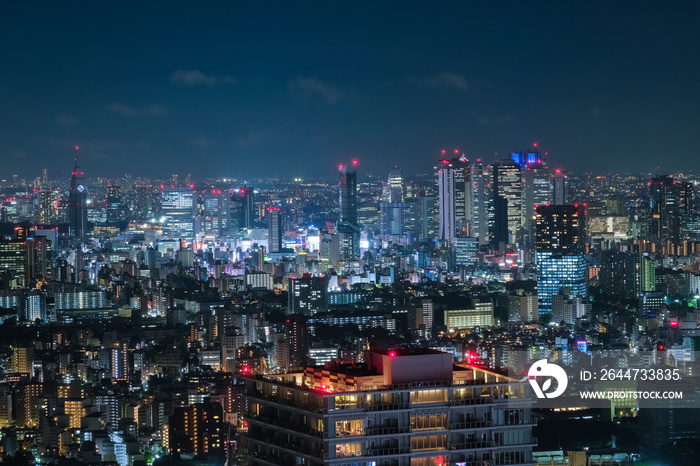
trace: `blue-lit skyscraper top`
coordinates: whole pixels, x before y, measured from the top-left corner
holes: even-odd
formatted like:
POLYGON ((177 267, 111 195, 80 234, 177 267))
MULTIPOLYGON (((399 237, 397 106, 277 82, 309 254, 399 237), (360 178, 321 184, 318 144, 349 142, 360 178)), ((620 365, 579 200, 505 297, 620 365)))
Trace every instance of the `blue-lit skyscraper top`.
POLYGON ((528 165, 533 164, 539 164, 543 163, 542 161, 541 152, 534 150, 533 151, 519 152, 513 152, 511 155, 511 159, 522 168, 524 168, 528 165))

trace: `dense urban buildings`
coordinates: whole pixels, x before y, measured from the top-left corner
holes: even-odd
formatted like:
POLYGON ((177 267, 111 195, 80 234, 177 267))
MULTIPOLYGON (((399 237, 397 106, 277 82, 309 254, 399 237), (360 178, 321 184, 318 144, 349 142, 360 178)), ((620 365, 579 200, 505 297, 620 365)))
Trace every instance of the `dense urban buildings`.
POLYGON ((699 434, 691 401, 654 407, 618 399, 601 408, 571 404, 557 411, 540 406, 526 380, 527 368, 543 358, 570 367, 603 353, 612 365, 639 370, 659 364, 684 376, 684 387, 694 386, 700 288, 700 215, 696 209, 695 175, 597 175, 548 170, 539 151, 513 153, 512 159, 489 159, 458 152, 454 159, 438 152, 422 173, 410 174, 396 166, 380 176, 360 171, 356 160, 319 179, 255 179, 255 187, 240 178, 201 179, 173 174, 164 180, 86 178, 76 164, 70 179, 41 179, 39 190, 18 179, 0 186, 4 195, 0 245, 0 351, 3 355, 0 389, 0 426, 4 459, 26 453, 42 463, 70 461, 125 466, 173 461, 213 464, 513 465, 554 464, 562 457, 607 465, 605 458, 657 460, 666 457, 675 442, 689 442, 699 434), (670 420, 683 420, 659 441, 611 445, 606 439, 587 438, 584 451, 571 434, 550 442, 552 426, 593 425, 621 439, 670 420), (560 418, 581 409, 590 410, 578 418, 560 418))

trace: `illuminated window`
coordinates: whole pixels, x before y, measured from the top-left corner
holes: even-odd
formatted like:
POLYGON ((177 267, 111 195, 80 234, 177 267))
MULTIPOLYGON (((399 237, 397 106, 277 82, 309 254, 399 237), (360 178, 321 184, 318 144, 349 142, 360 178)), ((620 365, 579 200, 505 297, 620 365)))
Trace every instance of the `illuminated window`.
POLYGON ((336 437, 359 435, 363 435, 363 429, 362 420, 346 420, 342 421, 335 421, 335 427, 336 437))
POLYGON ((341 395, 335 397, 335 409, 355 409, 360 407, 357 395, 341 395))
POLYGON ((358 442, 354 443, 346 443, 336 444, 336 458, 341 458, 357 456, 361 456, 361 443, 358 442))
POLYGON ((447 389, 438 389, 436 390, 428 390, 412 391, 410 394, 410 399, 411 403, 417 404, 426 403, 432 403, 447 402, 447 389))
POLYGON ((432 450, 447 449, 447 435, 433 435, 431 436, 415 437, 411 438, 411 446, 414 451, 427 450, 432 450))
POLYGON ((413 430, 443 429, 447 429, 447 414, 433 414, 433 415, 411 416, 411 426, 413 430))

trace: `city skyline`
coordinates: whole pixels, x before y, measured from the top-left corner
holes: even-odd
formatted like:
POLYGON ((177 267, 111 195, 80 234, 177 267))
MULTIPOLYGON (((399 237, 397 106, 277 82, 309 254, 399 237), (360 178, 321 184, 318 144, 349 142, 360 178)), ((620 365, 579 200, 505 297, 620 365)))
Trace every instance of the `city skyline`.
POLYGON ((696 17, 698 5, 636 4, 633 11, 612 4, 603 15, 595 5, 520 5, 512 2, 497 11, 487 6, 449 4, 426 7, 416 3, 374 6, 372 13, 360 6, 310 5, 305 9, 279 3, 273 15, 247 5, 219 5, 206 11, 189 11, 180 2, 165 10, 147 4, 137 11, 81 2, 37 7, 30 3, 4 5, 3 22, 4 60, 12 66, 0 87, 5 103, 0 111, 4 131, 0 138, 7 177, 39 164, 57 175, 69 172, 70 147, 81 145, 84 170, 103 177, 128 172, 140 177, 170 172, 206 177, 219 173, 318 176, 343 159, 358 158, 367 172, 384 173, 397 163, 406 173, 426 171, 440 149, 458 147, 470 157, 494 160, 511 151, 527 150, 536 141, 570 171, 620 171, 632 163, 642 171, 655 171, 663 159, 662 172, 687 170, 694 154, 698 99, 692 80, 700 66, 689 58, 698 54, 691 17, 696 17))

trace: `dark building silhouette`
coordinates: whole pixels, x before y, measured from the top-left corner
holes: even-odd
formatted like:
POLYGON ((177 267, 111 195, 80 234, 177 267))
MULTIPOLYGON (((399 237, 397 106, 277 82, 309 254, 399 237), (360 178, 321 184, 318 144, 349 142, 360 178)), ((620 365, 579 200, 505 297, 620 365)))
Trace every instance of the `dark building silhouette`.
POLYGON ((74 168, 72 174, 69 195, 69 235, 75 237, 84 237, 87 231, 87 189, 84 183, 84 173, 80 168, 78 162, 78 157, 76 154, 74 168))

